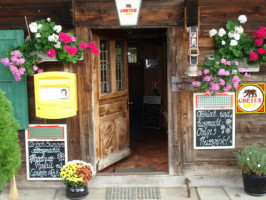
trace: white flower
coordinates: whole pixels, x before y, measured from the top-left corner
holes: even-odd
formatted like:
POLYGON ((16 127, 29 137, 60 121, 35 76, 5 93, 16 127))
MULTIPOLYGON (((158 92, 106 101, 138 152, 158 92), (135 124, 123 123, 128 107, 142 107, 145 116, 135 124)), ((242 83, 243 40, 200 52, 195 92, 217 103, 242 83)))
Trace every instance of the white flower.
POLYGON ((237 46, 238 44, 239 43, 235 40, 231 40, 230 45, 231 46, 237 46))
POLYGON ((51 22, 51 18, 47 18, 47 21, 50 22, 51 22))
POLYGON ((38 30, 42 28, 42 24, 38 24, 37 28, 38 30))
POLYGON ((238 41, 240 39, 240 35, 238 34, 234 34, 234 39, 238 41))
POLYGON ((235 33, 234 31, 230 31, 228 34, 229 39, 230 38, 233 38, 235 33))
POLYGON ((246 159, 249 161, 249 158, 246 159))
POLYGON ((235 32, 238 34, 242 34, 244 31, 243 27, 241 26, 235 26, 235 32))
POLYGON ((54 48, 60 48, 61 46, 61 42, 57 42, 54 46, 56 47, 54 48))
POLYGON ((53 27, 54 31, 56 31, 58 33, 60 33, 62 31, 62 27, 60 25, 56 25, 55 27, 54 25, 54 29, 53 27))
POLYGON ((48 40, 51 42, 54 42, 54 38, 53 35, 49 35, 51 36, 48 36, 48 40))
POLYGON ((223 36, 227 33, 226 32, 223 28, 220 28, 218 32, 218 35, 222 37, 223 36))
POLYGON ((238 17, 238 21, 241 23, 245 23, 247 21, 247 17, 245 15, 241 15, 238 17))
POLYGON ((37 23, 35 22, 31 22, 33 23, 29 24, 30 31, 33 33, 36 33, 37 31, 37 23))
POLYGON ((48 37, 48 40, 51 42, 57 42, 59 40, 59 36, 58 35, 53 33, 53 34, 48 37))
POLYGON ((209 36, 212 37, 217 34, 217 30, 215 29, 213 29, 209 31, 209 36))
POLYGON ((225 45, 226 43, 223 39, 221 43, 223 45, 225 45))
POLYGON ((258 165, 257 165, 259 169, 261 166, 259 163, 258 165))
POLYGON ((41 34, 40 33, 36 33, 35 37, 38 38, 42 37, 41 36, 41 34))

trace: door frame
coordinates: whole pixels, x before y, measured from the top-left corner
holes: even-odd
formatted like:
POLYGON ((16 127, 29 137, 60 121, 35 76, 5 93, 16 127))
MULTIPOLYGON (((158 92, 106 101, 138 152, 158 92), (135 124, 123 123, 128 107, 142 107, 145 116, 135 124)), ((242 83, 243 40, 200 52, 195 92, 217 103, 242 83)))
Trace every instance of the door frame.
MULTIPOLYGON (((167 36, 166 40, 167 46, 167 93, 168 99, 167 97, 168 109, 168 128, 167 126, 168 134, 168 175, 183 175, 183 163, 181 158, 180 149, 180 137, 179 135, 180 131, 176 125, 174 124, 177 119, 177 112, 173 109, 179 104, 179 100, 176 92, 172 92, 172 76, 176 75, 178 66, 178 60, 177 62, 178 54, 178 50, 176 46, 180 40, 175 39, 177 32, 183 33, 182 27, 172 26, 174 27, 165 27, 152 27, 154 29, 165 29, 167 36)), ((97 87, 94 82, 94 78, 92 76, 92 92, 91 96, 92 100, 92 114, 91 112, 92 117, 91 126, 92 124, 91 130, 92 132, 89 137, 89 160, 92 165, 96 170, 96 153, 95 149, 96 141, 96 129, 94 121, 95 110, 98 113, 97 109, 94 109, 94 98, 95 86, 97 87)), ((90 66, 92 69, 96 66, 92 66, 95 64, 93 60, 90 66)), ((145 29, 150 27, 140 27, 136 29, 145 29)), ((98 29, 94 29, 98 31, 106 29, 98 29)), ((118 30, 122 30, 124 28, 118 28, 118 30)))

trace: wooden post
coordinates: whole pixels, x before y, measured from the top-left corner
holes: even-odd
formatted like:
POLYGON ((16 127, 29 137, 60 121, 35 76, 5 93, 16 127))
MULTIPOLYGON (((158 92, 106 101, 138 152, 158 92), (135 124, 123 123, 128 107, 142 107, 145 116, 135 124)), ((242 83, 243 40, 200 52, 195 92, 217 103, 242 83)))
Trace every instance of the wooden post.
POLYGON ((8 200, 18 200, 18 192, 15 179, 15 176, 13 176, 13 177, 10 181, 10 188, 8 200))

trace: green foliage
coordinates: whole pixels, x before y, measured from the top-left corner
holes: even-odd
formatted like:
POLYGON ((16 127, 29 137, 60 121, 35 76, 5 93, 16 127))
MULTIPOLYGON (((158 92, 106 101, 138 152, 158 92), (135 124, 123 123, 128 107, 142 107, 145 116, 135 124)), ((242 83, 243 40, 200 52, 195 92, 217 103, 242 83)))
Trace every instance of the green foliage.
POLYGON ((10 101, 6 99, 5 94, 4 92, 0 90, 0 114, 1 112, 0 119, 0 162, 0 190, 2 190, 4 186, 7 182, 9 180, 17 173, 20 167, 21 163, 21 151, 18 141, 19 143, 18 136, 18 124, 15 119, 13 115, 13 109, 10 101))
POLYGON ((259 147, 255 145, 250 145, 252 146, 247 146, 241 151, 235 153, 235 156, 237 160, 237 162, 239 166, 244 172, 245 173, 249 175, 264 176, 266 176, 266 145, 263 147, 259 147))

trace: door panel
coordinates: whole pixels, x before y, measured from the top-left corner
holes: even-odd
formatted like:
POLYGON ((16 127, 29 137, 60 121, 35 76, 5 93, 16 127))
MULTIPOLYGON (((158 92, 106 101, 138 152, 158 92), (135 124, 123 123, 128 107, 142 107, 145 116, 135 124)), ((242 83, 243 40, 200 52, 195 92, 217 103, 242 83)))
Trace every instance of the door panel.
POLYGON ((96 141, 95 146, 96 153, 97 169, 99 170, 103 169, 116 162, 130 155, 129 140, 129 120, 128 97, 128 80, 127 75, 128 71, 127 62, 127 43, 124 37, 116 38, 111 38, 112 34, 103 36, 99 32, 94 34, 94 42, 100 50, 100 54, 96 59, 95 63, 97 67, 93 67, 96 79, 94 83, 97 88, 94 93, 95 107, 94 105, 95 129, 95 137, 96 141))

